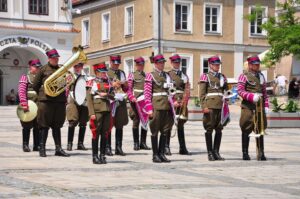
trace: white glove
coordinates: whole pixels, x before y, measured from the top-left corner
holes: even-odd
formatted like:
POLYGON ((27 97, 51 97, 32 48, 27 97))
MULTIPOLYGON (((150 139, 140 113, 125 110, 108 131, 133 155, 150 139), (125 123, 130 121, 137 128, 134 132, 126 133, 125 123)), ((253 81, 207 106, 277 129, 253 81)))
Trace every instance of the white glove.
POLYGON ((253 99, 253 100, 255 103, 259 101, 259 100, 262 95, 263 94, 257 93, 255 93, 253 99))
POLYGON ((265 107, 265 114, 268 114, 269 112, 269 108, 267 107, 265 107))
POLYGON ((121 93, 117 93, 114 98, 115 98, 115 100, 119 101, 123 101, 125 97, 126 94, 121 93))

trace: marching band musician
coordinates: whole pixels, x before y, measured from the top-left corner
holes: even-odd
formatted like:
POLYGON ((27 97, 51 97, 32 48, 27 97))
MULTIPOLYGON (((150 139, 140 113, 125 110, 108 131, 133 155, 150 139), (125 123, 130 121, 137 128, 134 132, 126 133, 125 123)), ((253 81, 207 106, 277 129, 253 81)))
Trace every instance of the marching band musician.
MULTIPOLYGON (((35 76, 39 70, 39 69, 42 65, 39 59, 29 60, 29 71, 27 75, 23 74, 20 79, 19 81, 18 94, 19 94, 20 104, 26 113, 29 109, 28 104, 28 100, 33 100, 36 104, 37 100, 37 93, 34 91, 32 86, 35 76)), ((22 128, 23 142, 23 151, 26 152, 30 152, 29 144, 30 134, 30 129, 33 128, 33 151, 38 151, 39 149, 39 133, 38 126, 36 118, 32 121, 28 122, 24 122, 20 121, 23 129, 22 128)))
POLYGON ((208 59, 209 67, 209 72, 201 75, 199 85, 200 83, 200 100, 204 115, 203 116, 203 124, 205 131, 205 137, 208 155, 208 161, 221 160, 225 159, 220 155, 219 151, 221 143, 223 126, 221 122, 221 114, 223 102, 223 93, 228 89, 227 80, 223 74, 219 72, 221 62, 219 56, 213 56, 208 59), (214 143, 212 145, 212 135, 214 129, 215 131, 214 143))
POLYGON ((110 112, 110 99, 113 100, 114 98, 112 85, 111 85, 107 76, 107 69, 105 63, 101 63, 93 66, 96 76, 96 77, 88 82, 87 103, 90 120, 90 126, 92 133, 92 155, 94 164, 106 164, 105 152, 106 138, 106 133, 109 131, 111 119, 110 112), (101 136, 100 145, 100 157, 98 157, 98 150, 99 136, 101 136))
MULTIPOLYGON (((76 104, 76 102, 74 98, 74 90, 75 86, 73 83, 70 88, 67 93, 68 93, 68 103, 66 109, 66 113, 67 119, 69 123, 68 132, 68 140, 67 149, 68 151, 72 151, 73 141, 75 128, 78 124, 79 126, 79 130, 78 139, 77 150, 87 150, 84 145, 84 139, 86 130, 86 126, 89 118, 88 117, 88 109, 86 105, 87 104, 80 105, 76 104)), ((83 67, 84 63, 79 63, 75 65, 74 66, 74 73, 76 77, 76 78, 83 77, 84 77, 87 82, 87 80, 86 75, 82 74, 83 67)))
MULTIPOLYGON (((169 75, 173 81, 175 85, 176 91, 176 93, 174 97, 174 106, 176 111, 176 115, 179 116, 183 107, 183 100, 187 99, 183 99, 184 95, 184 92, 188 92, 189 92, 189 88, 188 91, 186 89, 186 87, 188 83, 188 79, 187 75, 183 73, 184 72, 180 70, 180 66, 181 58, 177 53, 169 58, 171 62, 172 68, 172 70, 168 72, 169 75)), ((179 154, 184 155, 190 155, 190 154, 186 147, 184 129, 184 123, 188 120, 185 120, 178 118, 178 126, 177 124, 178 132, 179 150, 179 154)), ((167 140, 165 150, 165 154, 167 155, 171 155, 170 146, 170 137, 171 133, 170 131, 167 135, 167 140)), ((188 97, 189 97, 189 93, 188 93, 188 97)))
POLYGON ((40 157, 46 157, 46 149, 45 147, 48 135, 49 128, 51 128, 54 141, 56 149, 55 150, 55 156, 62 156, 66 157, 71 156, 62 149, 61 144, 61 128, 64 123, 66 115, 66 94, 64 90, 59 96, 53 97, 46 95, 44 89, 45 89, 43 85, 46 79, 57 70, 59 69, 58 63, 60 56, 55 48, 50 50, 45 53, 48 57, 48 63, 41 68, 37 74, 34 80, 33 84, 33 88, 38 94, 38 109, 37 120, 40 131, 40 157))
MULTIPOLYGON (((251 56, 247 59, 248 63, 248 70, 239 76, 238 85, 238 93, 242 98, 241 109, 240 126, 242 133, 242 146, 243 160, 250 160, 250 157, 248 153, 249 143, 250 140, 249 135, 254 129, 254 112, 258 111, 260 110, 255 110, 260 108, 263 112, 263 118, 259 118, 264 122, 263 124, 264 128, 267 128, 266 112, 267 114, 269 106, 268 98, 266 90, 266 81, 263 74, 260 71, 260 60, 258 56, 251 56), (261 100, 264 107, 259 107, 255 105, 261 100)), ((265 161, 266 159, 264 152, 264 136, 260 134, 260 137, 256 138, 257 152, 257 160, 261 161, 265 161)), ((258 125, 260 130, 264 131, 266 129, 261 129, 261 120, 255 125, 258 125)), ((261 132, 256 132, 254 133, 258 134, 261 132)))
POLYGON ((144 67, 145 61, 143 57, 139 57, 134 60, 136 64, 136 71, 128 75, 128 90, 127 92, 128 98, 131 103, 131 109, 129 113, 130 116, 133 121, 133 125, 132 130, 133 134, 134 146, 134 150, 144 149, 145 150, 150 150, 146 143, 147 134, 147 130, 145 130, 142 126, 141 129, 141 136, 140 145, 139 142, 139 130, 140 118, 136 107, 137 99, 137 98, 142 96, 144 92, 144 88, 145 76, 144 67))
MULTIPOLYGON (((116 94, 115 100, 112 104, 113 107, 112 110, 113 125, 115 128, 115 141, 116 139, 115 155, 119 155, 123 156, 127 155, 123 152, 122 148, 123 134, 123 126, 124 126, 128 124, 128 117, 126 100, 124 96, 127 91, 128 87, 126 79, 126 76, 124 71, 119 69, 119 67, 121 63, 121 57, 120 55, 116 55, 114 56, 110 56, 110 63, 111 65, 107 73, 109 79, 112 83, 113 86, 115 90, 115 96, 116 94)), ((111 147, 111 132, 108 132, 108 136, 106 148, 106 155, 112 156, 111 147)))
POLYGON ((145 100, 146 104, 144 108, 145 108, 149 116, 150 121, 149 123, 150 129, 152 134, 151 139, 153 154, 153 162, 156 163, 167 162, 171 161, 165 157, 164 150, 166 142, 166 137, 167 133, 171 131, 174 122, 171 104, 169 100, 168 92, 169 88, 173 86, 170 78, 168 74, 164 70, 165 63, 166 61, 163 55, 159 54, 153 57, 154 67, 155 65, 154 71, 146 75, 144 89, 145 100), (158 147, 158 133, 161 132, 158 147))

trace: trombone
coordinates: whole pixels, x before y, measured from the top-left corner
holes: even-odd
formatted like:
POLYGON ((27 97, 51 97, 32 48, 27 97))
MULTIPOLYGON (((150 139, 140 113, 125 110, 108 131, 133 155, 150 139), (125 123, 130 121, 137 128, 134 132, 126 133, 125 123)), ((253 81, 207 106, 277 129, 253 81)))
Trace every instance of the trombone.
POLYGON ((265 114, 263 103, 263 99, 261 96, 258 102, 256 102, 256 104, 255 111, 253 116, 254 126, 253 133, 250 134, 249 137, 255 137, 257 138, 261 136, 267 135, 267 133, 265 131, 265 118, 264 114, 265 114))

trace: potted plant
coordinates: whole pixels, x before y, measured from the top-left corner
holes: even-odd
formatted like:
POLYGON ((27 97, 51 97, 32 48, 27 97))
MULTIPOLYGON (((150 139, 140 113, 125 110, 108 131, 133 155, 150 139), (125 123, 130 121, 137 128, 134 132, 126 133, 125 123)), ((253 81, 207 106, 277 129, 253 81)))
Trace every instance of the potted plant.
POLYGON ((202 121, 203 115, 202 109, 200 103, 200 101, 198 97, 191 97, 188 105, 188 120, 191 121, 202 121))
POLYGON ((273 98, 271 101, 272 109, 272 111, 267 114, 268 127, 275 128, 288 128, 286 127, 296 128, 300 127, 300 118, 299 105, 293 100, 289 100, 286 104, 284 103, 279 104, 277 98, 273 98))

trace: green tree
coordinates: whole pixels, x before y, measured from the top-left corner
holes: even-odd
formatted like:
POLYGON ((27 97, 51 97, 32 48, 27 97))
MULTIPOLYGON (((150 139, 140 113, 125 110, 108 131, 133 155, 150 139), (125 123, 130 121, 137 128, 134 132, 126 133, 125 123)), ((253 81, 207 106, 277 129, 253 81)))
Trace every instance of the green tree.
MULTIPOLYGON (((278 13, 277 17, 273 16, 268 18, 267 22, 260 27, 267 32, 267 40, 271 47, 264 59, 263 62, 266 66, 271 66, 275 65, 275 63, 279 62, 281 58, 288 55, 292 55, 296 56, 300 58, 300 23, 299 19, 295 14, 297 10, 297 6, 300 6, 300 0, 287 0, 283 3, 277 2, 278 13)), ((251 22, 256 20, 257 13, 261 13, 263 8, 259 5, 257 5, 254 13, 244 16, 251 22)))

